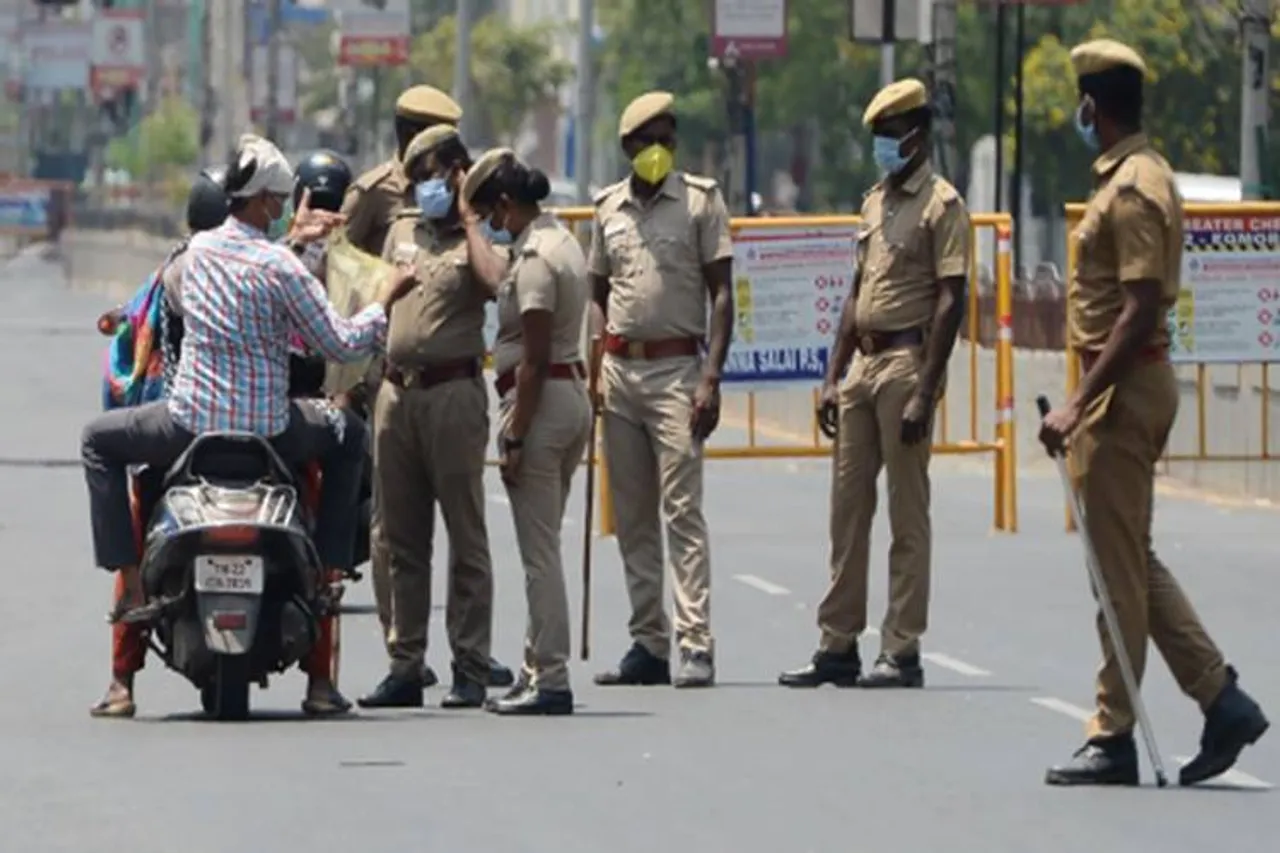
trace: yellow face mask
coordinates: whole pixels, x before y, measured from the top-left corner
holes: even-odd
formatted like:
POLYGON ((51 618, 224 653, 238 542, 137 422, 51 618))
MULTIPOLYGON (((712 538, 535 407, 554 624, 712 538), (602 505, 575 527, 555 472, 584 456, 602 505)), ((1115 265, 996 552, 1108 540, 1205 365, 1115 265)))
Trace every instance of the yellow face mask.
POLYGON ((674 164, 674 159, 672 151, 663 145, 653 144, 642 150, 632 161, 633 172, 642 180, 651 185, 657 185, 671 172, 674 164))

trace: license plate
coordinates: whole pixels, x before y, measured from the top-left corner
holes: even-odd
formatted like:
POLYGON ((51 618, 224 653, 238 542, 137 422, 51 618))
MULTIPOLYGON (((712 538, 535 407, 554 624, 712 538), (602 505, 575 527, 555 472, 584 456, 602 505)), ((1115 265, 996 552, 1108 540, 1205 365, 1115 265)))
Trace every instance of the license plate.
POLYGON ((264 562, 261 557, 248 555, 200 555, 195 560, 195 588, 197 592, 220 593, 262 594, 264 587, 264 562))

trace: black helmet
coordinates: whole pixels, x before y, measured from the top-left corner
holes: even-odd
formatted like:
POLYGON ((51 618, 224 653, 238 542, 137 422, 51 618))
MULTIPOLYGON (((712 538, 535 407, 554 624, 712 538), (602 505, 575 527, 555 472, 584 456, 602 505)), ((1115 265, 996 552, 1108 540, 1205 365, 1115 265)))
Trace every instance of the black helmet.
POLYGON ((335 212, 340 211, 346 191, 353 178, 350 167, 338 154, 328 150, 320 150, 312 153, 300 161, 295 170, 296 180, 293 200, 295 207, 299 204, 304 190, 310 189, 310 204, 312 208, 335 212))
POLYGON ((225 189, 225 168, 216 167, 202 171, 191 188, 187 204, 187 224, 192 233, 212 229, 222 224, 229 212, 229 204, 225 189))

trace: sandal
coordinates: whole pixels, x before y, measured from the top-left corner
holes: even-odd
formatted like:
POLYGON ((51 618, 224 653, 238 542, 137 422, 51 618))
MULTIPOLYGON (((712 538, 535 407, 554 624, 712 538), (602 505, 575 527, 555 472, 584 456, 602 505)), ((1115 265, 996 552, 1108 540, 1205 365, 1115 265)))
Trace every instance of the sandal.
POLYGON ((136 705, 132 697, 131 691, 122 693, 114 689, 119 685, 112 685, 108 690, 105 696, 95 705, 90 708, 90 714, 92 718, 115 719, 132 719, 136 713, 136 705))
POLYGON ((330 687, 326 694, 317 697, 309 695, 302 703, 302 711, 307 715, 313 717, 333 717, 345 715, 351 711, 352 705, 336 688, 330 687))

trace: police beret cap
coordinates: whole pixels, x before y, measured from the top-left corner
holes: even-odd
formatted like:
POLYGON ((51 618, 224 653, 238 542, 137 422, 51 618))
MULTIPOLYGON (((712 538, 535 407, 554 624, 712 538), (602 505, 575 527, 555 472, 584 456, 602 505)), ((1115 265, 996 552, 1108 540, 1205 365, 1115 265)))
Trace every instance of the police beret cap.
POLYGON ((461 120, 463 112, 461 107, 446 93, 434 87, 425 84, 411 87, 403 92, 396 101, 395 110, 397 115, 411 120, 422 121, 437 121, 454 124, 461 120))
POLYGON ((1092 75, 1118 68, 1131 68, 1145 74, 1147 69, 1143 60, 1136 51, 1123 43, 1110 39, 1097 39, 1080 44, 1071 51, 1070 56, 1077 77, 1092 75))
POLYGON ((509 148, 502 147, 489 150, 476 160, 464 178, 461 188, 461 194, 463 199, 470 202, 480 187, 494 174, 505 157, 509 155, 514 157, 514 152, 509 148))
POLYGON ((878 120, 886 119, 928 106, 929 101, 927 89, 921 81, 915 78, 907 78, 890 84, 879 91, 867 106, 863 116, 863 124, 868 127, 878 120))
POLYGON ((670 112, 674 102, 674 97, 671 93, 663 91, 651 91, 636 98, 628 105, 621 115, 618 129, 620 138, 625 138, 652 120, 670 112))
POLYGON ((421 156, 429 152, 448 140, 460 138, 458 130, 450 125, 436 125, 420 132, 413 138, 405 149, 401 161, 402 165, 407 167, 421 156))

